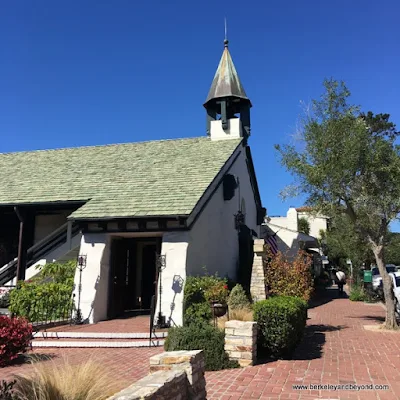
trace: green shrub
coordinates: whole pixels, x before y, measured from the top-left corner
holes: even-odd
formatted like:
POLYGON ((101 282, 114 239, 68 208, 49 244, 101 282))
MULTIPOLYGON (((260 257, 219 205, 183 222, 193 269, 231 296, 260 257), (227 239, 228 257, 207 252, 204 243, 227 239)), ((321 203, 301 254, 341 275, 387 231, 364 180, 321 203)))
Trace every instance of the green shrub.
POLYGON ((205 323, 201 323, 197 325, 193 324, 182 327, 177 327, 169 329, 167 338, 164 347, 166 351, 189 350, 203 350, 205 358, 205 369, 208 371, 213 371, 230 368, 234 368, 238 367, 238 363, 229 360, 228 356, 224 349, 225 336, 224 331, 214 327, 212 325, 205 323))
POLYGON ((360 301, 364 302, 365 301, 367 297, 366 294, 361 286, 359 286, 353 285, 350 292, 349 299, 352 301, 360 301))
POLYGON ((187 277, 184 290, 184 297, 183 301, 184 307, 184 313, 183 317, 184 325, 188 325, 194 323, 201 323, 210 321, 212 317, 212 313, 210 305, 206 297, 206 294, 209 289, 213 287, 220 287, 221 283, 225 284, 226 280, 221 278, 216 275, 210 275, 206 274, 203 276, 199 276, 195 277, 191 276, 187 277))
POLYGON ((242 286, 238 284, 233 287, 233 288, 229 295, 228 302, 229 309, 235 310, 240 309, 246 308, 250 308, 250 303, 246 293, 242 286))
POLYGON ((18 316, 27 318, 31 322, 35 322, 52 320, 69 317, 72 306, 72 295, 76 262, 70 261, 66 263, 50 263, 40 268, 40 273, 33 279, 26 281, 20 281, 16 289, 12 290, 10 294, 10 303, 9 308, 12 313, 18 316))
POLYGON ((209 322, 212 318, 212 310, 210 305, 207 301, 202 303, 194 303, 187 307, 184 314, 184 324, 185 326, 193 324, 197 324, 203 322, 209 322))
POLYGON ((14 315, 26 318, 31 322, 48 321, 68 317, 72 306, 72 287, 68 285, 50 282, 41 284, 34 282, 21 282, 16 289, 11 292, 10 297, 10 304, 9 309, 14 315))
POLYGON ((286 296, 278 296, 254 303, 254 319, 258 324, 259 330, 258 343, 259 351, 262 355, 276 357, 289 357, 295 348, 301 340, 303 336, 307 318, 307 303, 303 300, 299 298, 286 296))

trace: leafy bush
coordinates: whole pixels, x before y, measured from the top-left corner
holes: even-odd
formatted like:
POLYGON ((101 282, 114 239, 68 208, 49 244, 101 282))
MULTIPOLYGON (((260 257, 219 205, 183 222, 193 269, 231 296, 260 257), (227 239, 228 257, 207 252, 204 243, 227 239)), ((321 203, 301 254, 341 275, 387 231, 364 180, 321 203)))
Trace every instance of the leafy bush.
POLYGON ((72 295, 76 262, 70 261, 66 263, 50 263, 40 268, 40 273, 33 279, 19 282, 17 288, 11 291, 9 308, 11 312, 18 316, 25 317, 31 322, 46 321, 65 318, 69 315, 72 308, 72 295))
POLYGON ((183 314, 184 325, 188 325, 194 323, 200 323, 206 321, 210 321, 212 318, 212 311, 209 303, 207 299, 210 295, 209 289, 216 286, 220 288, 221 284, 226 285, 226 280, 221 278, 216 275, 210 275, 206 274, 203 276, 199 276, 195 277, 191 276, 187 277, 184 290, 184 298, 183 302, 184 306, 184 316, 183 314))
POLYGON ((48 263, 43 266, 36 267, 40 272, 36 279, 42 281, 60 283, 68 285, 72 287, 74 283, 74 279, 77 261, 75 260, 71 260, 63 263, 48 263))
POLYGON ((257 321, 259 329, 258 344, 259 350, 262 355, 277 357, 289 357, 297 345, 301 340, 303 336, 307 318, 307 305, 305 301, 299 298, 286 296, 278 296, 254 303, 254 320, 257 321))
POLYGON ((266 283, 269 288, 270 293, 274 295, 285 296, 291 296, 303 298, 306 301, 308 301, 313 291, 313 280, 311 270, 312 261, 310 255, 303 251, 299 251, 293 261, 289 261, 287 257, 280 252, 275 255, 269 254, 266 271, 266 283))
POLYGON ((167 338, 164 347, 166 351, 189 350, 203 350, 205 358, 205 369, 209 371, 213 371, 230 368, 234 368, 239 367, 237 363, 229 360, 228 356, 224 349, 225 335, 224 331, 214 327, 206 323, 201 323, 198 325, 192 325, 181 327, 177 327, 169 329, 167 338))
POLYGON ((359 285, 353 285, 350 292, 349 299, 352 301, 356 301, 367 302, 372 303, 380 301, 384 301, 384 297, 383 290, 380 286, 375 290, 371 289, 373 288, 368 288, 364 289, 363 286, 359 285))
POLYGON ((18 400, 18 398, 14 393, 13 388, 16 382, 15 380, 10 382, 4 381, 0 381, 0 399, 3 400, 18 400))
POLYGON ((366 294, 361 286, 358 286, 354 285, 351 289, 350 293, 349 298, 351 301, 365 301, 366 298, 366 294))
POLYGON ((53 320, 65 318, 69 316, 72 306, 72 288, 70 285, 51 282, 42 284, 34 282, 19 282, 17 289, 12 291, 10 297, 10 304, 9 308, 12 313, 18 316, 26 318, 31 322, 36 322, 53 320))
POLYGON ((29 346, 32 336, 32 326, 25 319, 19 318, 11 318, 7 316, 0 316, 0 367, 3 367, 14 359, 18 357, 19 353, 24 353, 29 346))
POLYGON ((228 286, 226 282, 225 281, 221 281, 205 290, 204 295, 205 299, 209 302, 216 302, 220 303, 225 304, 228 298, 229 291, 228 293, 228 286))
POLYGON ((38 400, 51 400, 55 399, 62 400, 72 399, 77 400, 104 400, 110 398, 114 393, 118 391, 118 383, 113 376, 109 374, 105 368, 89 360, 77 365, 71 365, 65 358, 62 364, 51 361, 44 364, 32 365, 34 373, 25 376, 17 375, 16 377, 15 392, 19 395, 21 399, 38 400))
POLYGON ((234 286, 229 295, 228 301, 228 305, 230 310, 238 310, 243 308, 246 309, 250 308, 250 303, 246 293, 242 286, 238 284, 234 286))
POLYGON ((195 303, 187 307, 184 314, 184 325, 199 324, 197 323, 207 322, 211 320, 213 316, 211 307, 209 303, 205 302, 201 303, 195 303))

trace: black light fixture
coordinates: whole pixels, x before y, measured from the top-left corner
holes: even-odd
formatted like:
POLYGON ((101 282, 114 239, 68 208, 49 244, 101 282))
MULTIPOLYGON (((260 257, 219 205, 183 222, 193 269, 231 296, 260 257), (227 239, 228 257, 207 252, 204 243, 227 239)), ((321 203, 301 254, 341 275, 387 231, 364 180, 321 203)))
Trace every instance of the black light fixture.
POLYGON ((87 262, 87 256, 85 255, 79 255, 78 258, 77 267, 79 270, 79 274, 78 295, 78 301, 76 313, 74 318, 73 321, 75 324, 82 324, 83 320, 82 315, 80 308, 81 293, 82 289, 82 283, 81 285, 82 279, 82 271, 86 268, 87 262))
POLYGON ((240 229, 241 226, 244 225, 245 221, 245 216, 240 209, 235 215, 234 213, 235 221, 235 228, 236 230, 240 229))
POLYGON ((169 324, 166 322, 166 318, 165 317, 162 313, 162 272, 166 267, 166 256, 164 255, 158 255, 157 262, 158 277, 159 285, 159 311, 158 313, 156 327, 159 329, 169 328, 169 324))

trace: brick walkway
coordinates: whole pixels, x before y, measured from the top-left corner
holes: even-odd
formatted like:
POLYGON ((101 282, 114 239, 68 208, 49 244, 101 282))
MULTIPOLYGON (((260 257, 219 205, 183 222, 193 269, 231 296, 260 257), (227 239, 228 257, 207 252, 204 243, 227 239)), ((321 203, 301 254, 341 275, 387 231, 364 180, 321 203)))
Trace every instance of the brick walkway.
MULTIPOLYGON (((40 357, 42 359, 49 356, 51 361, 40 361, 43 362, 53 362, 57 364, 65 358, 73 365, 77 365, 86 361, 90 358, 95 362, 105 367, 112 377, 113 375, 116 381, 121 385, 121 389, 131 384, 145 376, 149 373, 149 358, 154 355, 163 352, 163 347, 152 348, 115 348, 93 349, 77 348, 73 349, 39 349, 28 353, 31 355, 40 357)), ((32 366, 28 363, 16 363, 5 368, 0 368, 0 379, 11 380, 14 374, 23 374, 28 373, 32 370, 32 366)))
POLYGON ((305 338, 296 351, 293 360, 286 361, 282 360, 247 368, 235 370, 212 372, 206 373, 208 400, 285 399, 379 399, 383 400, 400 399, 400 333, 384 333, 367 331, 362 326, 380 323, 384 318, 384 309, 379 305, 370 305, 352 302, 344 298, 337 299, 337 290, 329 290, 324 303, 308 310, 309 319, 305 338), (390 386, 390 390, 365 390, 357 392, 345 391, 293 390, 292 384, 346 384, 348 383, 360 385, 369 384, 384 384, 390 386))
MULTIPOLYGON (((328 295, 323 304, 310 308, 306 337, 296 352, 293 360, 272 362, 262 365, 240 369, 206 373, 208 400, 286 399, 400 399, 400 333, 383 333, 364 330, 363 326, 378 323, 383 320, 384 312, 381 306, 350 302, 347 298, 337 299, 336 289, 328 295), (391 386, 389 391, 379 390, 354 392, 346 391, 323 391, 293 390, 292 384, 347 384, 345 383, 368 384, 385 384, 391 386)), ((119 381, 122 387, 127 386, 148 374, 149 368, 149 357, 164 350, 160 348, 134 348, 132 349, 49 349, 37 350, 34 354, 51 355, 56 363, 65 356, 74 364, 78 364, 90 357, 106 367, 119 381)), ((23 363, 0 369, 0 379, 10 379, 14 373, 27 373, 32 367, 23 363)))

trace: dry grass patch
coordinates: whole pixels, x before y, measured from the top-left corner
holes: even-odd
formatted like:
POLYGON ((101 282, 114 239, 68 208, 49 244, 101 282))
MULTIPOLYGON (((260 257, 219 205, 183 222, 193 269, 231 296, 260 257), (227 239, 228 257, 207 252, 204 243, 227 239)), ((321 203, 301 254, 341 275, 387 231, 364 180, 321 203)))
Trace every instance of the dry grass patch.
POLYGON ((17 395, 24 400, 104 400, 116 393, 120 388, 108 374, 104 368, 90 360, 78 365, 71 365, 65 357, 61 363, 55 363, 53 360, 45 364, 33 365, 33 372, 28 375, 16 375, 17 382, 14 388, 17 395))
POLYGON ((218 318, 218 327, 222 329, 226 328, 225 327, 225 323, 229 320, 246 321, 244 322, 250 321, 254 321, 253 315, 253 311, 249 308, 239 308, 241 309, 237 309, 229 310, 229 318, 228 320, 228 315, 223 316, 225 317, 218 318))

